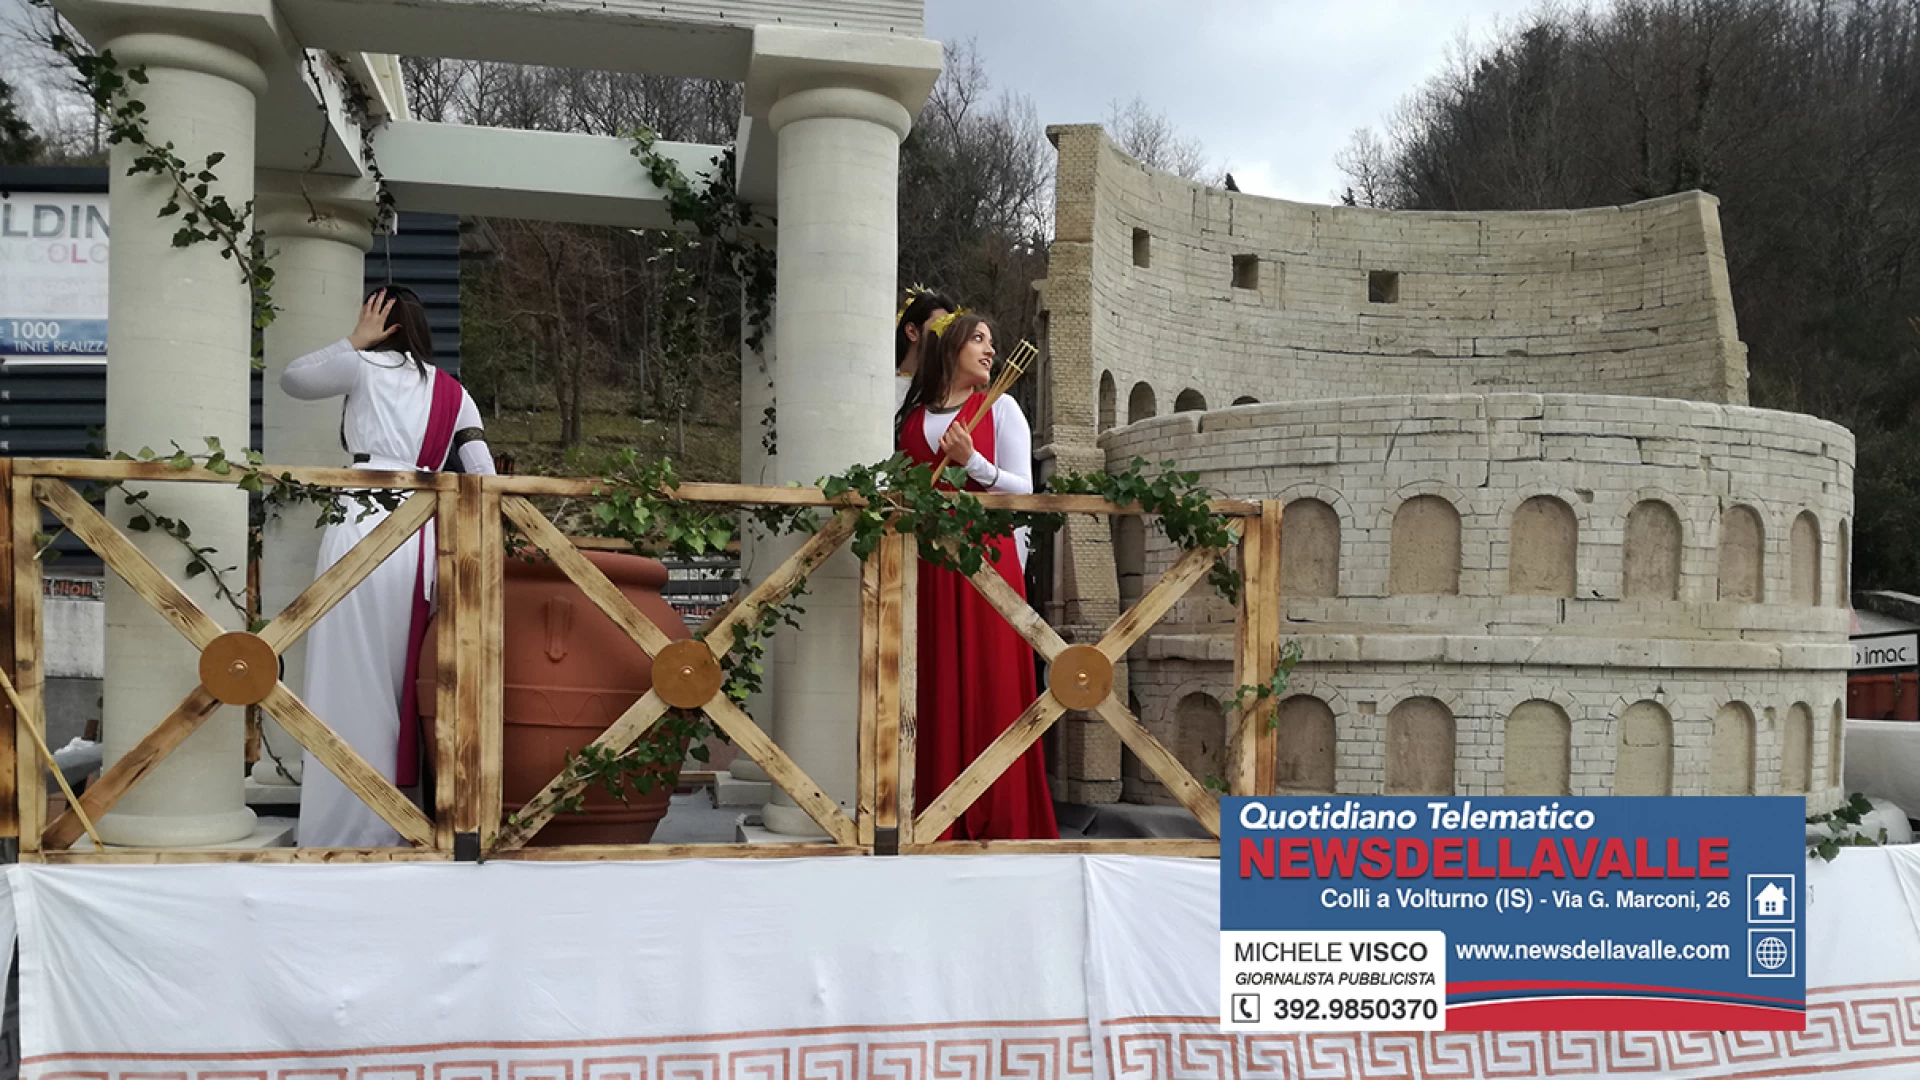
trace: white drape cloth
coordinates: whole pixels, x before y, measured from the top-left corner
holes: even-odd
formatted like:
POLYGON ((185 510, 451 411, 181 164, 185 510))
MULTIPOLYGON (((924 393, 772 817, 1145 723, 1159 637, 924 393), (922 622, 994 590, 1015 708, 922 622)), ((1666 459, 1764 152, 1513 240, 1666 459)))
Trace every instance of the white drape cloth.
POLYGON ((1821 1075, 1853 1080, 1912 1078, 1920 1051, 1920 850, 1845 849, 1834 863, 1809 862, 1809 1013, 1804 1033, 1612 1032, 1247 1035, 1219 1028, 1217 863, 1113 856, 980 856, 654 862, 329 865, 13 866, 6 869, 20 932, 23 1080, 212 1077, 486 1080, 994 1080, 1219 1080, 1677 1077, 1683 1080, 1821 1075))
MULTIPOLYGON (((407 659, 411 594, 417 580, 432 595, 435 531, 431 523, 378 566, 308 632, 303 701, 373 767, 391 780, 396 777, 401 695, 407 659), (427 555, 424 581, 417 571, 422 543, 427 555)), ((343 432, 349 451, 369 456, 363 467, 384 471, 416 469, 431 409, 433 384, 405 356, 392 352, 359 352, 344 339, 292 362, 279 380, 289 396, 309 400, 345 396, 343 432)), ((302 847, 381 847, 401 844, 398 834, 308 752, 303 762, 298 840, 302 847)), ((347 521, 328 526, 321 540, 315 576, 330 568, 385 519, 388 511, 370 500, 351 502, 347 521)), ((462 465, 469 474, 493 474, 492 454, 483 439, 474 439, 458 447, 462 465)), ((463 388, 455 430, 482 428, 479 408, 463 388)))

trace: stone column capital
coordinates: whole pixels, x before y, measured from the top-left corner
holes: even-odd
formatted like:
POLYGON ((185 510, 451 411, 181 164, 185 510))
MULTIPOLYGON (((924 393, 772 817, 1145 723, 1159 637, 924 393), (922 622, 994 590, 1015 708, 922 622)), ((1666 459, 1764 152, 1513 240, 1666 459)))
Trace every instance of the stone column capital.
POLYGON ((796 120, 826 117, 871 120, 904 136, 912 118, 924 104, 943 66, 943 47, 939 42, 917 37, 778 26, 756 27, 746 90, 746 109, 751 116, 766 118, 773 132, 796 120))
POLYGON ((293 172, 261 170, 257 175, 256 211, 260 228, 270 240, 299 238, 337 241, 367 252, 373 247, 373 225, 378 206, 377 187, 371 179, 333 176, 293 172))

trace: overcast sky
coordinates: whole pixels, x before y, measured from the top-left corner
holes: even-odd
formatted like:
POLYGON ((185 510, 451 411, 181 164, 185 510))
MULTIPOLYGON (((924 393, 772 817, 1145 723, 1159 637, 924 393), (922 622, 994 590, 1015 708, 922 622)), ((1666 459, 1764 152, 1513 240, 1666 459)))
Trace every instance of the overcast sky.
POLYGON ((1225 161, 1243 191, 1314 202, 1330 202, 1343 183, 1332 159, 1359 126, 1375 127, 1403 96, 1439 69, 1463 30, 1477 42, 1538 6, 1533 0, 927 0, 927 35, 947 42, 973 38, 995 86, 1030 96, 1043 124, 1103 121, 1112 102, 1140 95, 1169 118, 1182 135, 1200 139, 1212 162, 1225 161))

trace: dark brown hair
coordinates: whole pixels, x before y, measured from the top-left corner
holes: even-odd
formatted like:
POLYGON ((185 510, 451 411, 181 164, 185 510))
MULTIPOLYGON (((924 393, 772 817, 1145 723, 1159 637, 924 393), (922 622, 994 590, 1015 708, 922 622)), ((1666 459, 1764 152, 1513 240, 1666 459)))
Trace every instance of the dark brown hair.
POLYGON ((413 290, 403 286, 385 285, 372 291, 369 295, 384 294, 396 302, 386 317, 386 327, 391 333, 376 348, 406 354, 413 362, 423 378, 427 377, 434 358, 432 336, 424 304, 413 290))
POLYGON ((912 344, 905 327, 910 324, 920 326, 922 330, 922 341, 925 341, 925 323, 935 310, 956 311, 958 305, 941 294, 929 291, 919 293, 907 306, 896 327, 896 372, 904 361, 905 357, 912 344))
POLYGON ((954 371, 963 343, 969 339, 976 328, 984 324, 992 334, 994 328, 988 318, 976 314, 965 314, 953 318, 941 333, 935 334, 929 329, 922 339, 921 362, 912 378, 904 401, 895 418, 896 446, 906 418, 916 407, 923 405, 938 407, 948 394, 954 371))

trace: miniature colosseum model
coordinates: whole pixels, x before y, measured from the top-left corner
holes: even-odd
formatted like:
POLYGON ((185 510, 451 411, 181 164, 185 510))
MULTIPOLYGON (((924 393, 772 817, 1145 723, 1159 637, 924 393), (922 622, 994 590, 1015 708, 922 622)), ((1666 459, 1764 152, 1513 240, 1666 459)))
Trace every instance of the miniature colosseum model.
MULTIPOLYGON (((1848 565, 1855 440, 1846 429, 1811 417, 1746 407, 1745 349, 1737 337, 1715 198, 1695 192, 1619 207, 1557 212, 1417 213, 1300 204, 1216 190, 1146 168, 1115 148, 1096 125, 1050 128, 1059 155, 1055 239, 1042 292, 1048 362, 1039 420, 1043 472, 1172 462, 1224 497, 1282 500, 1284 635, 1305 651, 1279 712, 1279 779, 1287 793, 1518 795, 1806 794, 1810 813, 1839 804, 1849 617, 1848 565)), ((1198 776, 1219 775, 1234 674, 1232 610, 1202 585, 1129 654, 1124 681, 1138 716, 1198 776)), ((1055 538, 1051 619, 1072 639, 1091 640, 1173 560, 1173 548, 1139 518, 1079 519, 1055 538)), ((1172 802, 1097 718, 1071 717, 1050 741, 1056 796, 1081 802, 1172 802)))

